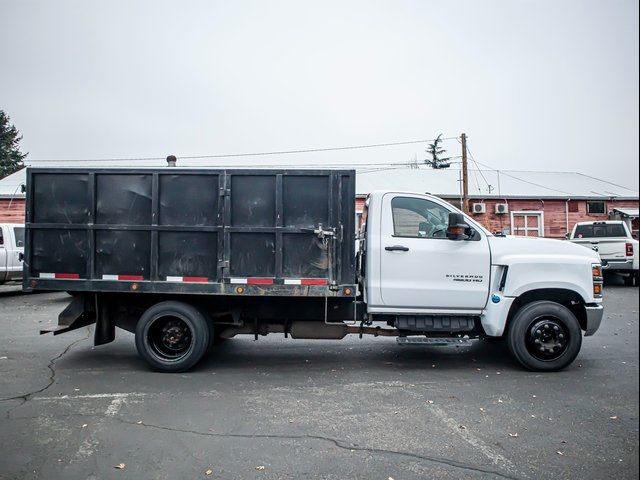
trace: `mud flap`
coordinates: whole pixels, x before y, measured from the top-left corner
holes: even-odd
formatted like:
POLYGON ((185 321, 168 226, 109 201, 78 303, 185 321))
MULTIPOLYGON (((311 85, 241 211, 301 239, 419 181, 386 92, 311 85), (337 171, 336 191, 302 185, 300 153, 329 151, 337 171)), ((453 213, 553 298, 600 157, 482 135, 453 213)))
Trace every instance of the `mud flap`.
POLYGON ((96 323, 94 335, 94 345, 97 346, 109 343, 115 339, 115 324, 109 313, 108 302, 99 295, 76 295, 67 307, 59 314, 57 326, 39 330, 41 334, 52 333, 56 335, 68 332, 96 323), (95 312, 99 312, 98 316, 95 312))
POLYGON ((93 324, 96 320, 94 312, 90 305, 86 305, 91 297, 87 297, 83 295, 79 295, 74 297, 69 305, 59 314, 57 326, 39 330, 41 334, 53 333, 55 335, 64 333, 93 324))
POLYGON ((108 301, 101 296, 97 295, 95 297, 95 311, 98 312, 94 337, 94 347, 112 342, 115 338, 115 322, 110 314, 108 301))

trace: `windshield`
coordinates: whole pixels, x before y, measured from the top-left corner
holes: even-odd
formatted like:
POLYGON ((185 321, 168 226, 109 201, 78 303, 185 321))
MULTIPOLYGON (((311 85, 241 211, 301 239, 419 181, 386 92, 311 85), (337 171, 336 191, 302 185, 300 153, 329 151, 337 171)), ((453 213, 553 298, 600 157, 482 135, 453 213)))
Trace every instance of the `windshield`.
POLYGON ((627 232, 622 224, 588 224, 586 225, 577 225, 574 235, 574 238, 593 238, 614 237, 627 238, 627 232))

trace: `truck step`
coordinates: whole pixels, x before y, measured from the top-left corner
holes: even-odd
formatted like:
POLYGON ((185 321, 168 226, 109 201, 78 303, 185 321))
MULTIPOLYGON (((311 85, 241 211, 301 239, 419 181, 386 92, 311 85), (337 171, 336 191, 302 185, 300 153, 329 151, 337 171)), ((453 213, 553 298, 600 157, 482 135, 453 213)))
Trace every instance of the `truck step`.
POLYGON ((474 316, 431 315, 419 315, 412 316, 402 315, 395 318, 394 326, 399 330, 404 330, 416 332, 440 332, 445 333, 466 332, 473 331, 478 317, 474 316))
POLYGON ((472 342, 468 339, 452 337, 444 337, 440 338, 434 337, 397 337, 396 340, 399 345, 405 346, 418 345, 441 346, 472 346, 472 342))

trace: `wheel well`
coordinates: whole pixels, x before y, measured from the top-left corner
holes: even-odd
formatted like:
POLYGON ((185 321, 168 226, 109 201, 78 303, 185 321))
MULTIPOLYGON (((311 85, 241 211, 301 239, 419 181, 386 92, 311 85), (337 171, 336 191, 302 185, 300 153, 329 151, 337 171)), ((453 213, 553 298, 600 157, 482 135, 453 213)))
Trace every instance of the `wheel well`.
POLYGON ((577 318, 582 329, 586 330, 586 316, 585 301, 577 292, 566 289, 538 289, 528 291, 516 298, 511 307, 508 314, 505 334, 509 327, 510 321, 521 308, 530 303, 543 300, 556 302, 568 308, 577 318))

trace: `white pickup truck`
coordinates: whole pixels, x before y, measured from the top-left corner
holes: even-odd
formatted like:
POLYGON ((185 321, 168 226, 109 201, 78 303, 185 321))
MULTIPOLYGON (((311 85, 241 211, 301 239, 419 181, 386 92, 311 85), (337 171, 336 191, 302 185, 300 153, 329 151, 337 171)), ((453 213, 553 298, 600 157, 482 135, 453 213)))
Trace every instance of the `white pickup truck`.
POLYGON ((219 341, 241 335, 283 334, 296 339, 340 339, 349 334, 396 337, 399 345, 458 345, 473 339, 504 339, 517 360, 529 370, 550 371, 564 368, 578 356, 584 337, 598 330, 603 316, 601 264, 597 253, 565 241, 494 235, 447 202, 431 195, 390 191, 372 193, 366 202, 356 246, 355 209, 355 172, 343 170, 143 169, 28 169, 25 290, 72 291, 77 293, 58 319, 58 324, 41 331, 60 334, 94 323, 95 346, 113 341, 117 327, 134 333, 139 354, 154 370, 180 372, 193 367, 219 341))
POLYGON ((23 270, 22 257, 24 249, 24 225, 18 224, 0 224, 0 283, 21 279, 23 270))
POLYGON ((571 242, 578 244, 591 249, 599 254, 604 272, 620 273, 625 275, 626 286, 639 285, 639 242, 633 238, 626 223, 622 221, 597 221, 595 222, 581 222, 576 224, 569 238, 571 242))

